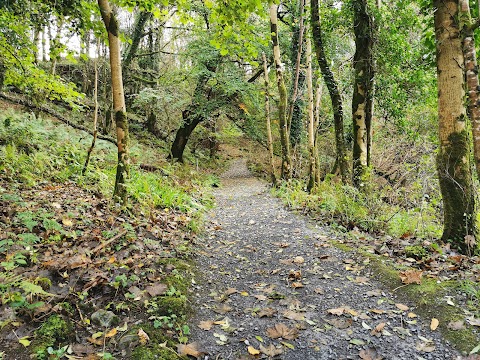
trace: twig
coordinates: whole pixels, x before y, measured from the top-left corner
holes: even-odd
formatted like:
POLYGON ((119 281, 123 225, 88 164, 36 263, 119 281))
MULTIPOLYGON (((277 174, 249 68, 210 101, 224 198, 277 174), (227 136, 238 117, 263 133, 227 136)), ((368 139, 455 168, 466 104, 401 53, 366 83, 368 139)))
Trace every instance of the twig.
POLYGON ((92 250, 92 253, 95 254, 97 253, 108 245, 117 240, 128 233, 128 230, 123 230, 123 231, 116 235, 110 239, 99 245, 92 250))

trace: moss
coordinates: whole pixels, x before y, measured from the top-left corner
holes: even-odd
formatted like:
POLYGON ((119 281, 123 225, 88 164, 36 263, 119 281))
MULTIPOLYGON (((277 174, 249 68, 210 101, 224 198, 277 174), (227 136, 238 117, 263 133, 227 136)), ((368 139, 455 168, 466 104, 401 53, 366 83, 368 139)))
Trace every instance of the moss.
POLYGON ((355 250, 351 247, 347 245, 335 240, 332 240, 330 241, 333 246, 341 250, 347 252, 351 252, 355 250))
POLYGON ((45 321, 35 333, 35 339, 32 344, 31 350, 37 359, 43 359, 48 357, 47 351, 48 347, 53 347, 62 341, 66 340, 73 333, 73 327, 71 323, 60 316, 56 314, 49 317, 47 321, 45 321))
POLYGON ((162 347, 156 344, 148 347, 146 346, 142 346, 138 347, 133 351, 131 355, 133 359, 142 360, 167 360, 188 359, 185 357, 179 356, 173 349, 162 347))
POLYGON ((420 245, 415 245, 411 246, 406 246, 404 250, 407 257, 410 257, 419 260, 428 257, 428 253, 427 250, 420 245))
POLYGON ((175 296, 164 296, 162 297, 156 297, 154 300, 157 306, 155 311, 158 316, 162 316, 174 314, 178 317, 188 312, 189 310, 186 296, 173 297, 175 296))
POLYGON ((145 346, 139 346, 135 348, 131 355, 131 358, 140 360, 161 359, 166 360, 187 359, 178 355, 175 350, 177 342, 171 337, 165 335, 165 330, 160 328, 156 329, 149 323, 145 323, 138 326, 134 326, 129 332, 129 334, 137 334, 140 328, 147 333, 150 339, 149 344, 145 346))
POLYGON ((414 284, 406 285, 402 285, 399 275, 393 264, 382 261, 376 257, 370 254, 371 264, 377 274, 377 279, 392 290, 395 290, 395 294, 401 299, 415 303, 416 307, 415 312, 426 319, 437 318, 440 323, 439 329, 445 339, 449 341, 460 351, 466 353, 470 352, 475 344, 477 344, 480 340, 471 327, 464 330, 450 330, 447 326, 452 321, 463 320, 465 317, 463 311, 458 308, 439 301, 447 295, 454 292, 460 284, 456 281, 450 281, 439 283, 434 279, 423 279, 421 285, 414 284))

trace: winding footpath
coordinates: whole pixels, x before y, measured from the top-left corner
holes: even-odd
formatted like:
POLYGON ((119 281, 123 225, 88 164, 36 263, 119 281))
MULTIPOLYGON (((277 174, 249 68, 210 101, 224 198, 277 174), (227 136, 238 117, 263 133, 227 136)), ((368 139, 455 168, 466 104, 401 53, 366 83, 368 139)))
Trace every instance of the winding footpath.
POLYGON ((196 342, 198 349, 203 351, 202 359, 249 359, 270 358, 298 360, 331 359, 462 359, 460 355, 442 339, 439 331, 430 330, 431 319, 423 319, 415 314, 415 309, 411 304, 403 303, 374 279, 374 274, 368 265, 368 259, 347 253, 331 246, 328 240, 335 237, 325 229, 315 227, 304 218, 287 211, 280 202, 269 194, 268 185, 251 176, 243 160, 236 160, 230 170, 224 174, 221 187, 215 193, 217 206, 210 215, 211 227, 202 240, 196 261, 201 272, 197 276, 193 294, 195 315, 192 320, 190 340, 196 342))

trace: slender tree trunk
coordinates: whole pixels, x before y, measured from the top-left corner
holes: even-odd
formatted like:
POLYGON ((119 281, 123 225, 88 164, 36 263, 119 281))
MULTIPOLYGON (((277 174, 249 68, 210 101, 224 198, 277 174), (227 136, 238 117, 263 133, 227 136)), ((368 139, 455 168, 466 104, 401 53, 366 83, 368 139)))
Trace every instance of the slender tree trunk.
POLYGON ((138 15, 135 22, 132 39, 131 45, 129 45, 125 54, 123 62, 123 70, 127 69, 130 65, 138 50, 140 42, 144 35, 145 24, 151 19, 153 13, 146 11, 141 11, 138 15))
POLYGON ((301 69, 301 65, 304 64, 305 58, 305 52, 304 45, 305 41, 304 36, 304 0, 298 0, 298 8, 297 13, 293 22, 292 30, 293 34, 292 38, 291 57, 291 62, 296 64, 293 70, 293 80, 294 78, 291 94, 290 104, 287 117, 288 131, 292 148, 295 148, 300 141, 303 128, 303 111, 304 105, 303 100, 303 96, 305 81, 305 73, 301 69))
MULTIPOLYGON (((96 142, 98 131, 98 111, 99 107, 98 98, 98 57, 96 57, 94 61, 94 107, 93 130, 93 137, 91 145, 88 150, 86 160, 82 171, 82 175, 85 175, 90 160, 91 154, 94 148, 96 142)), ((100 45, 100 40, 97 40, 97 53, 100 45)))
POLYGON ((33 44, 34 42, 36 48, 35 51, 35 62, 38 64, 42 59, 41 40, 41 27, 37 26, 34 27, 34 31, 33 44))
POLYGON ((267 140, 267 145, 269 154, 270 166, 270 175, 273 186, 276 184, 276 180, 274 158, 273 141, 271 129, 270 107, 269 98, 269 87, 268 68, 267 61, 265 53, 262 54, 264 70, 265 88, 265 110, 266 118, 267 140))
POLYGON ((119 30, 118 21, 109 4, 108 0, 97 0, 108 35, 110 56, 111 77, 113 100, 113 106, 117 137, 118 158, 115 187, 114 190, 114 199, 122 204, 126 204, 127 198, 127 192, 126 183, 128 176, 128 123, 126 113, 125 100, 123 86, 120 47, 119 30))
POLYGON ((306 77, 307 83, 308 105, 308 139, 309 161, 309 180, 307 188, 310 191, 315 187, 316 183, 316 163, 315 140, 315 128, 314 105, 313 83, 312 64, 312 51, 311 42, 310 38, 306 38, 306 52, 307 72, 306 77))
POLYGON ((371 124, 373 105, 373 79, 374 75, 373 56, 373 20, 368 11, 367 0, 355 0, 353 3, 354 15, 354 27, 356 50, 353 63, 355 75, 355 80, 353 92, 352 107, 353 133, 354 142, 353 151, 353 184, 358 188, 363 187, 369 163, 370 153, 372 128, 371 124))
POLYGON ((42 52, 42 61, 45 62, 47 61, 47 53, 46 48, 47 38, 46 29, 45 26, 42 30, 41 36, 42 52))
POLYGON ((334 115, 335 133, 337 158, 336 162, 338 166, 343 183, 348 183, 348 165, 345 142, 344 131, 344 126, 342 102, 338 87, 328 63, 324 49, 323 40, 320 24, 319 11, 319 0, 311 0, 311 19, 313 38, 318 63, 330 95, 334 115))
POLYGON ((315 159, 316 167, 315 178, 316 184, 320 184, 320 172, 319 163, 320 165, 318 150, 318 135, 320 124, 320 110, 321 100, 323 93, 323 84, 319 78, 318 81, 315 96, 315 106, 314 110, 315 122, 314 128, 315 132, 314 138, 315 142, 315 159))
POLYGON ((463 49, 466 83, 468 111, 472 126, 473 141, 474 159, 477 176, 480 180, 480 84, 478 76, 478 71, 474 33, 472 27, 472 20, 470 12, 469 0, 460 0, 460 24, 462 32, 463 42, 463 49))
POLYGON ((440 139, 437 160, 437 167, 444 208, 444 227, 442 240, 451 242, 453 247, 464 253, 469 251, 466 241, 467 236, 472 235, 476 237, 477 233, 475 225, 476 218, 474 192, 469 156, 469 138, 466 126, 466 118, 464 100, 464 80, 462 43, 460 35, 459 22, 459 0, 434 0, 437 58, 438 98, 439 134, 440 139))
POLYGON ((276 69, 277 84, 279 92, 279 107, 278 111, 279 117, 280 135, 282 151, 282 160, 281 175, 282 179, 287 180, 291 178, 291 163, 289 137, 286 114, 287 102, 287 93, 283 76, 283 67, 281 61, 280 49, 278 40, 277 11, 278 6, 273 3, 270 7, 270 17, 271 33, 273 45, 274 61, 276 69))
POLYGON ((50 51, 51 71, 51 75, 55 75, 56 71, 56 67, 58 60, 60 57, 60 53, 59 53, 61 38, 61 33, 63 26, 64 20, 63 18, 59 18, 58 20, 57 18, 57 31, 53 40, 50 36, 50 51))

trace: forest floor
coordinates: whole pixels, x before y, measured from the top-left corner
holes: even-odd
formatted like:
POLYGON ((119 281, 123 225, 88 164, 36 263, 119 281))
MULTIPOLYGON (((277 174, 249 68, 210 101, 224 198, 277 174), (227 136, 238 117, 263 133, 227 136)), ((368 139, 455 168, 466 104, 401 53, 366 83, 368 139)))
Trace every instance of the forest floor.
MULTIPOLYGON (((191 322, 190 344, 181 351, 206 359, 251 359, 277 356, 285 359, 464 359, 451 343, 442 337, 440 328, 461 331, 465 326, 464 321, 444 323, 445 308, 458 299, 436 298, 433 305, 406 296, 404 289, 421 286, 416 284, 402 285, 401 279, 386 278, 374 258, 367 253, 339 250, 339 237, 327 228, 314 225, 305 218, 288 211, 279 200, 271 197, 267 184, 253 177, 247 169, 245 160, 237 159, 223 176, 222 185, 215 193, 217 206, 210 214, 211 224, 204 237, 196 260, 199 271, 193 291, 195 314, 191 322)), ((473 349, 476 344, 469 338, 463 338, 465 349, 473 349)), ((470 355, 469 359, 477 359, 476 355, 470 355)))

